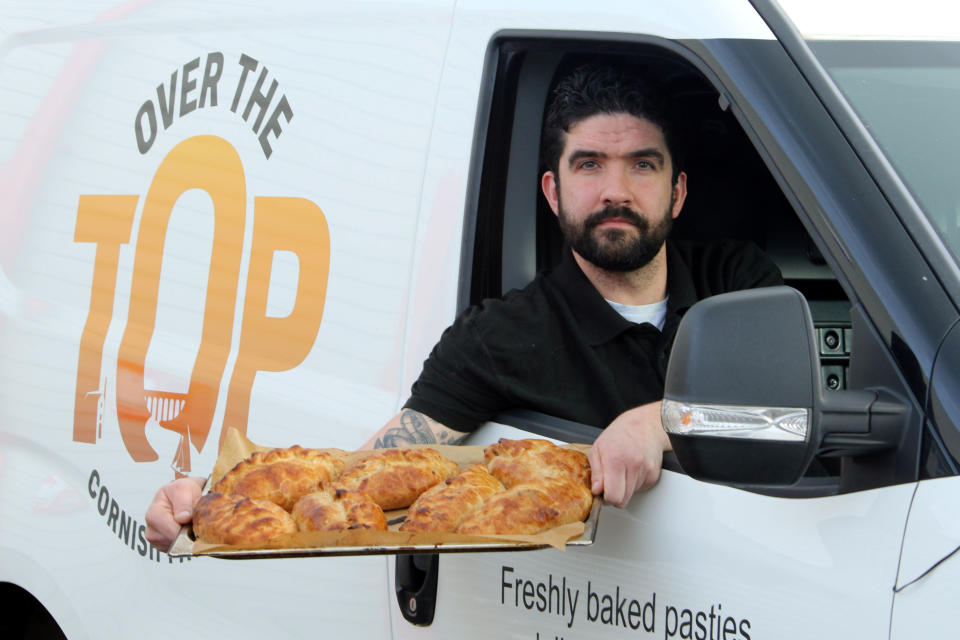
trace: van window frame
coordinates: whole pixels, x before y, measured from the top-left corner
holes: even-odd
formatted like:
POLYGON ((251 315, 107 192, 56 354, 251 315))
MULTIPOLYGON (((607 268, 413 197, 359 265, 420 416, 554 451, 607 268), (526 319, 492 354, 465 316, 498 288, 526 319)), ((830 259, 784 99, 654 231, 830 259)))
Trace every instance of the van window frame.
MULTIPOLYGON (((917 450, 925 390, 932 362, 919 362, 914 353, 900 354, 890 348, 892 320, 879 293, 862 270, 836 226, 838 217, 820 204, 824 197, 831 206, 836 192, 822 188, 831 171, 819 166, 813 188, 808 184, 810 175, 795 164, 795 149, 781 145, 797 132, 782 130, 785 114, 773 114, 769 103, 755 102, 753 94, 770 99, 772 63, 747 58, 743 41, 673 41, 646 35, 511 31, 497 33, 488 46, 467 195, 459 304, 460 309, 528 281, 536 259, 515 250, 526 242, 527 250, 540 239, 528 213, 520 222, 510 216, 511 207, 516 208, 516 185, 511 184, 512 163, 517 161, 515 141, 521 138, 529 160, 531 139, 539 146, 539 127, 514 131, 518 104, 510 97, 524 71, 511 64, 521 55, 577 50, 613 53, 640 47, 660 50, 691 65, 717 90, 721 104, 729 108, 792 207, 795 215, 828 265, 849 302, 863 311, 864 329, 875 335, 871 346, 892 353, 897 382, 909 396, 914 410, 904 437, 908 444, 898 462, 885 461, 881 472, 853 473, 847 491, 914 480, 918 477, 917 450)), ((797 79, 788 99, 816 105, 821 112, 805 114, 806 132, 815 131, 817 144, 835 148, 848 143, 786 56, 774 63, 789 65, 797 79)), ((853 175, 873 200, 879 199, 888 211, 882 216, 886 231, 897 219, 862 166, 833 167, 847 180, 853 175)), ((836 485, 819 479, 783 490, 752 489, 762 492, 799 497, 837 492, 836 485)), ((916 273, 922 258, 901 227, 893 243, 910 251, 911 269, 916 273)), ((513 411, 498 421, 523 428, 530 427, 530 416, 513 411)), ((570 432, 571 425, 559 419, 550 430, 553 438, 570 432)), ((532 174, 529 167, 519 172, 528 180, 532 174)), ((518 109, 530 111, 530 104, 520 104, 518 109)), ((546 417, 535 428, 543 431, 546 417)), ((837 176, 828 186, 835 191, 837 176)), ((948 312, 935 319, 943 323, 948 312)), ((776 41, 761 41, 776 48, 776 41)), ((591 427, 587 435, 600 433, 591 427)), ((868 384, 866 377, 856 384, 868 384)), ((854 213, 862 216, 862 207, 854 213)))

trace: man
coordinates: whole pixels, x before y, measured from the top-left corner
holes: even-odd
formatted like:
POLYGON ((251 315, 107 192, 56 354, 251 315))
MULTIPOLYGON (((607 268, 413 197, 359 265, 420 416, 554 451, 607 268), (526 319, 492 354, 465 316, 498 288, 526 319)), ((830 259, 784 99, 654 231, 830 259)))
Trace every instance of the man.
MULTIPOLYGON (((673 220, 679 215, 687 193, 687 176, 679 167, 667 104, 643 75, 612 67, 585 66, 575 69, 554 89, 544 123, 542 192, 557 218, 568 249, 559 265, 524 288, 466 310, 443 335, 429 357, 405 407, 366 444, 381 447, 426 443, 458 444, 474 428, 506 409, 521 407, 605 428, 590 451, 593 492, 622 507, 636 491, 653 485, 659 477, 663 452, 671 447, 660 421, 660 403, 669 348, 682 313, 697 300, 722 292, 781 283, 780 271, 757 249, 742 243, 720 243, 697 247, 666 242, 673 220)), ((181 523, 188 521, 201 483, 185 478, 162 488, 147 513, 148 539, 159 548, 168 547, 181 523)))
POLYGON ((544 125, 542 189, 571 250, 558 267, 522 290, 467 310, 444 335, 428 359, 404 410, 374 437, 376 447, 431 442, 458 443, 470 429, 510 407, 523 407, 605 428, 590 451, 593 490, 615 505, 624 506, 634 492, 656 482, 668 441, 660 421, 660 407, 667 356, 681 313, 697 300, 715 293, 782 283, 778 269, 758 249, 736 242, 697 247, 665 244, 673 220, 679 215, 685 198, 687 175, 679 169, 667 104, 643 76, 608 67, 583 66, 571 73, 554 90, 544 125))

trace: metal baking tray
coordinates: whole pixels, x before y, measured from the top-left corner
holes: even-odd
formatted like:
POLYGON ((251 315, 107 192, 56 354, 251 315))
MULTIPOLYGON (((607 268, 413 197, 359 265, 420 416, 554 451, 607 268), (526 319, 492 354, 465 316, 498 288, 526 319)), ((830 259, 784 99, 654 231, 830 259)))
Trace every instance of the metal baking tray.
MULTIPOLYGON (((213 550, 195 554, 193 550, 195 538, 190 525, 185 525, 167 553, 172 557, 213 557, 227 559, 253 559, 331 556, 376 555, 435 553, 461 553, 527 551, 553 547, 547 543, 493 540, 486 542, 455 543, 451 542, 420 544, 356 546, 335 546, 300 548, 238 549, 213 550)), ((596 534, 599 516, 603 501, 601 497, 595 497, 591 511, 584 523, 584 530, 580 537, 567 541, 566 548, 586 547, 593 544, 596 534)), ((400 516, 389 521, 390 526, 398 525, 404 519, 400 516)))

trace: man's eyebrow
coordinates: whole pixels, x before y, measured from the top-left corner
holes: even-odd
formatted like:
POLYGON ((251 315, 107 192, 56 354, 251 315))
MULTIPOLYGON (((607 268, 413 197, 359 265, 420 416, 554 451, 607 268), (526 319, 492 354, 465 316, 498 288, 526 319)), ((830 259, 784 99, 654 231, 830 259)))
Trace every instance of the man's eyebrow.
POLYGON ((577 161, 583 158, 600 158, 602 159, 608 157, 605 153, 584 149, 579 149, 573 152, 572 152, 568 160, 569 167, 572 168, 577 161))
POLYGON ((645 148, 636 150, 628 154, 628 157, 635 159, 642 158, 647 158, 655 160, 662 166, 665 161, 665 157, 662 151, 655 148, 645 148))

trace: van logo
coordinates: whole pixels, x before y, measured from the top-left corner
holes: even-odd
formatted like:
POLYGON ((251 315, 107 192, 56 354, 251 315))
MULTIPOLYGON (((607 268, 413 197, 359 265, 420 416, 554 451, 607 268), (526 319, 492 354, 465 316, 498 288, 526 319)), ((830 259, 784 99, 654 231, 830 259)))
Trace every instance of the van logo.
POLYGON ((247 211, 246 181, 240 157, 230 142, 215 136, 195 136, 176 145, 161 162, 144 197, 137 231, 127 318, 118 350, 115 370, 104 371, 103 347, 113 317, 122 245, 130 243, 140 195, 80 195, 74 241, 96 244, 89 311, 81 338, 78 360, 73 435, 75 442, 95 443, 102 435, 104 416, 115 400, 119 429, 123 444, 135 462, 155 461, 160 457, 145 435, 149 419, 181 437, 172 465, 179 474, 190 471, 190 447, 202 452, 210 434, 234 334, 247 215, 252 214, 253 220, 236 359, 231 373, 219 436, 231 425, 245 434, 252 388, 257 371, 285 371, 298 366, 312 349, 323 314, 330 260, 329 228, 322 210, 306 198, 255 196, 252 212, 247 211), (213 205, 213 237, 203 311, 201 337, 186 394, 148 387, 144 374, 147 352, 155 331, 161 275, 168 226, 174 206, 182 194, 195 188, 206 192, 213 205), (295 254, 299 268, 293 309, 282 318, 266 313, 275 251, 295 254))

